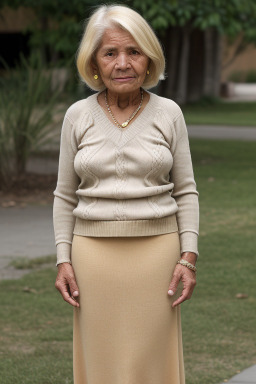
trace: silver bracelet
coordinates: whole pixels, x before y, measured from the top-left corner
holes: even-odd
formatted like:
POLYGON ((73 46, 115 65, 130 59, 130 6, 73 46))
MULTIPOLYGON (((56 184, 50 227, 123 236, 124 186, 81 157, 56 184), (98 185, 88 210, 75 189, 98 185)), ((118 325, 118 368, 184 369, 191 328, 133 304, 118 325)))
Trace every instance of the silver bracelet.
POLYGON ((190 269, 196 273, 197 271, 197 269, 194 265, 183 259, 181 259, 177 261, 177 264, 181 264, 181 265, 185 266, 190 269))

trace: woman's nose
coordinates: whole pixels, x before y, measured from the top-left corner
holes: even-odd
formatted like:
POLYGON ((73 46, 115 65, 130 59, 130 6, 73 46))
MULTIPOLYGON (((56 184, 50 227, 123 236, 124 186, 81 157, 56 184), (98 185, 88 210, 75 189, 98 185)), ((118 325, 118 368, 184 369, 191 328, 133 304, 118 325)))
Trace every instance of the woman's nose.
POLYGON ((124 53, 120 53, 117 58, 116 63, 116 68, 121 69, 125 69, 130 66, 129 61, 129 57, 124 53))

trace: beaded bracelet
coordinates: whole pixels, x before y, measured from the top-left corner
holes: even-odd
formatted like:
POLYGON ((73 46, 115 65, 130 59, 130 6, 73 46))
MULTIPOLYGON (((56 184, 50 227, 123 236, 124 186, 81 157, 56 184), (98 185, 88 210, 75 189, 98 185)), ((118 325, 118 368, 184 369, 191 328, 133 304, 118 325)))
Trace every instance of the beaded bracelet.
POLYGON ((181 259, 177 261, 177 264, 180 264, 187 267, 188 268, 192 270, 196 273, 197 271, 197 269, 194 265, 183 259, 181 259))

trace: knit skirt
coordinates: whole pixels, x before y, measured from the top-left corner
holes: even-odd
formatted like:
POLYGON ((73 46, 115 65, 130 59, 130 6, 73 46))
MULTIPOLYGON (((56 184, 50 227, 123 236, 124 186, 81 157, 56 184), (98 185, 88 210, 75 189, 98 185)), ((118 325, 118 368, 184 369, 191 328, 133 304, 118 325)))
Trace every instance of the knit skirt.
POLYGON ((178 232, 161 235, 136 237, 91 237, 74 235, 72 247, 72 263, 80 293, 80 308, 74 308, 73 327, 73 362, 74 384, 185 384, 180 311, 180 307, 171 308, 171 304, 176 297, 170 297, 167 292, 176 263, 180 256, 180 246, 178 232))

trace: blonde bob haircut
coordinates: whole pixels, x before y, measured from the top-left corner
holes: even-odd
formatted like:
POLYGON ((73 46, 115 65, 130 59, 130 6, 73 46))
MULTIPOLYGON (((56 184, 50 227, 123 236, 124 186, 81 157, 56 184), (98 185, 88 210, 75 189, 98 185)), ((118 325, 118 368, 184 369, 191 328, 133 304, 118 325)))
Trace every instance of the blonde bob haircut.
POLYGON ((164 79, 165 63, 165 59, 162 48, 155 34, 152 29, 143 17, 135 11, 126 6, 114 5, 102 5, 92 14, 88 21, 81 41, 77 52, 76 61, 77 68, 82 82, 86 83, 92 90, 101 91, 106 88, 100 77, 95 81, 92 63, 93 65, 95 55, 100 45, 105 30, 118 27, 131 34, 131 35, 145 55, 149 57, 149 75, 146 75, 145 80, 143 84, 143 88, 148 89, 157 85, 159 81, 164 79))

